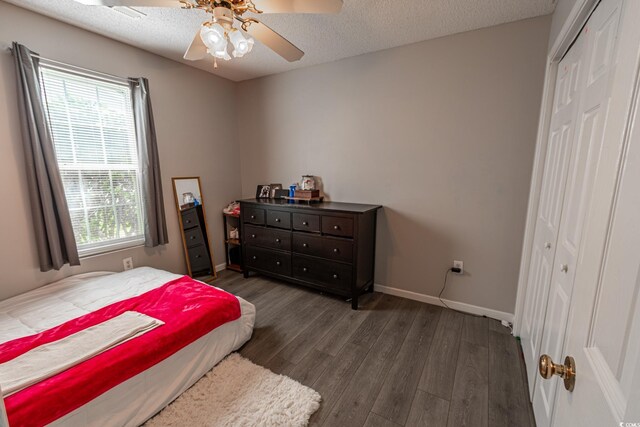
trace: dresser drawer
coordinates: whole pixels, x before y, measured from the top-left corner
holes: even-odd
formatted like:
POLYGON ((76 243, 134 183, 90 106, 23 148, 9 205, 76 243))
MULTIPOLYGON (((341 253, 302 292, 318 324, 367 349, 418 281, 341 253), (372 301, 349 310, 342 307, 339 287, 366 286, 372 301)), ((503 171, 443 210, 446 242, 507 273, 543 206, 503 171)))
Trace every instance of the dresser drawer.
POLYGON ((293 229, 302 231, 313 232, 320 232, 320 216, 316 215, 294 213, 292 214, 293 220, 293 229))
POLYGON ((334 289, 346 291, 350 290, 352 279, 352 269, 351 265, 312 258, 293 254, 293 277, 297 279, 307 281, 319 285, 334 289))
POLYGON ((287 212, 275 210, 268 210, 266 214, 266 222, 268 226, 286 229, 291 229, 291 213, 287 212))
POLYGON ((189 209, 181 212, 183 229, 187 229, 192 228, 198 225, 199 223, 197 213, 195 209, 189 209))
POLYGON ((292 250, 297 253, 302 254, 315 256, 345 262, 351 262, 353 257, 353 242, 334 238, 329 238, 300 233, 294 233, 292 241, 292 250))
POLYGON ((259 225, 265 224, 265 210, 258 208, 252 208, 248 207, 250 208, 245 208, 242 214, 243 216, 243 222, 248 223, 259 225))
POLYGON ((200 227, 196 225, 196 227, 184 231, 184 236, 187 247, 191 247, 205 244, 202 231, 200 227))
POLYGON ((353 218, 338 217, 326 216, 322 216, 322 233, 331 235, 349 237, 353 236, 353 218))
POLYGON ((211 269, 211 263, 205 245, 200 245, 188 249, 188 254, 192 273, 195 272, 207 269, 211 269))
POLYGON ((248 268, 249 267, 264 271, 286 276, 291 276, 291 254, 253 247, 245 247, 245 262, 248 268))
POLYGON ((245 233, 244 237, 246 245, 263 247, 277 249, 285 251, 291 251, 291 233, 287 231, 264 228, 265 227, 258 227, 247 225, 245 228, 245 233))

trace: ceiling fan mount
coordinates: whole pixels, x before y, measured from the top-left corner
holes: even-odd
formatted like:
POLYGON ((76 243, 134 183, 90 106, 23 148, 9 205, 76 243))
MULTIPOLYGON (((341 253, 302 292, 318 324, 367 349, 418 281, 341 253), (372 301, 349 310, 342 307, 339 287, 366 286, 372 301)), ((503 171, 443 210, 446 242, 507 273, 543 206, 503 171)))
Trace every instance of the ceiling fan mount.
POLYGON ((269 13, 339 13, 344 0, 76 0, 77 2, 92 6, 162 7, 174 7, 186 9, 199 9, 211 14, 211 20, 203 23, 184 55, 185 59, 194 61, 203 59, 209 55, 214 56, 214 65, 217 66, 216 59, 229 60, 228 45, 233 45, 232 55, 238 59, 252 50, 254 38, 290 62, 300 60, 305 53, 292 43, 254 17, 242 15, 249 13, 258 15, 269 13), (249 37, 233 26, 234 19, 241 23, 240 27, 249 37))
POLYGON ((255 4, 250 0, 195 0, 191 1, 187 0, 180 0, 180 2, 183 6, 184 9, 200 9, 210 13, 215 13, 215 9, 226 9, 232 11, 235 16, 242 16, 245 12, 249 12, 259 14, 263 13, 263 11, 256 8, 255 4))

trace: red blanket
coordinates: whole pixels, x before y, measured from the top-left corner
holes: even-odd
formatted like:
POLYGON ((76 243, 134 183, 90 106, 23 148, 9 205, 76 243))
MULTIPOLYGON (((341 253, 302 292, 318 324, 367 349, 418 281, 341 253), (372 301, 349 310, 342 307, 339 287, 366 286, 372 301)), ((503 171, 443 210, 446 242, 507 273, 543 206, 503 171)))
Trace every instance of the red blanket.
POLYGON ((78 408, 110 389, 156 364, 221 325, 239 318, 241 314, 239 302, 235 296, 184 276, 136 297, 118 302, 38 334, 0 344, 0 363, 6 362, 38 346, 55 341, 129 311, 136 311, 164 321, 164 325, 102 353, 61 373, 12 395, 4 399, 11 427, 45 425, 78 408))

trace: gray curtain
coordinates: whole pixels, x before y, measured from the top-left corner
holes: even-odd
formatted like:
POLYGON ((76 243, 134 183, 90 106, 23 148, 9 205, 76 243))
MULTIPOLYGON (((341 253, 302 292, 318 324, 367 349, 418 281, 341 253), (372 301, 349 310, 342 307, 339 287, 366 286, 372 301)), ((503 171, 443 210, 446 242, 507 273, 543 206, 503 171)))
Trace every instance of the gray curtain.
POLYGON ((38 61, 27 48, 14 42, 12 47, 18 84, 18 101, 26 163, 28 187, 40 266, 41 271, 58 270, 65 264, 80 265, 77 247, 63 186, 55 154, 51 133, 45 112, 40 83, 38 61))
POLYGON ((133 97, 133 103, 141 176, 141 182, 145 213, 145 247, 151 247, 168 244, 168 237, 164 207, 160 168, 155 129, 154 121, 149 92, 149 84, 146 78, 131 79, 131 86, 133 97))

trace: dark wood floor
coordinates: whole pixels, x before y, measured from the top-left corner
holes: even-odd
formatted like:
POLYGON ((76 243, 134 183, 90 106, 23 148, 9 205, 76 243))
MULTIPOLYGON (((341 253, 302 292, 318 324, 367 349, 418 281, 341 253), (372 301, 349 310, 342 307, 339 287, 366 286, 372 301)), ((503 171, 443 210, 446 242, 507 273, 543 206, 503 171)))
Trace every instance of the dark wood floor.
POLYGON ((256 304, 257 316, 253 338, 239 352, 255 363, 295 379, 319 392, 322 397, 321 407, 311 418, 311 426, 534 426, 527 394, 519 343, 498 321, 459 313, 436 306, 378 293, 368 294, 361 299, 359 311, 354 311, 341 299, 259 276, 244 279, 241 274, 225 271, 213 284, 256 304))

